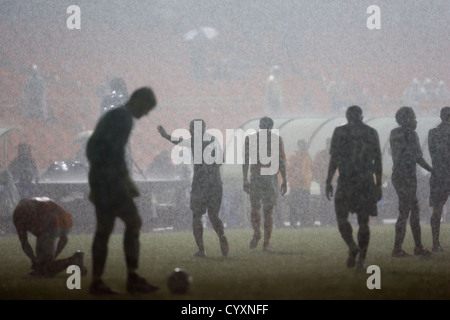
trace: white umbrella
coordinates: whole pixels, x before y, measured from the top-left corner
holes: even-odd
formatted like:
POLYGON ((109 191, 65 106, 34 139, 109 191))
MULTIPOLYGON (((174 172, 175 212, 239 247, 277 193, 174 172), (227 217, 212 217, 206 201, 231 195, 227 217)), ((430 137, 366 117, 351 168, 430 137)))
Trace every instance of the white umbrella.
POLYGON ((78 134, 77 134, 73 140, 73 142, 83 142, 87 141, 92 134, 93 132, 93 130, 85 130, 87 131, 83 131, 78 134))
POLYGON ((197 36, 202 36, 208 39, 212 39, 216 37, 218 33, 216 29, 211 27, 199 27, 201 28, 193 29, 184 34, 184 36, 183 36, 185 40, 190 41, 194 40, 197 36))

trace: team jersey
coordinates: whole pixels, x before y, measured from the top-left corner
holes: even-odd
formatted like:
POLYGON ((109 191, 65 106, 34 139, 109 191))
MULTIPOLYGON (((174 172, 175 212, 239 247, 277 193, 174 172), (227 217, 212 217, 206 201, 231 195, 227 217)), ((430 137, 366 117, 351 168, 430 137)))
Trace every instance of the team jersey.
POLYGON ((43 198, 35 197, 37 198, 22 199, 16 207, 13 213, 13 222, 18 232, 29 232, 37 237, 44 233, 59 230, 68 230, 72 228, 73 224, 73 216, 55 202, 48 198, 42 197, 43 198))

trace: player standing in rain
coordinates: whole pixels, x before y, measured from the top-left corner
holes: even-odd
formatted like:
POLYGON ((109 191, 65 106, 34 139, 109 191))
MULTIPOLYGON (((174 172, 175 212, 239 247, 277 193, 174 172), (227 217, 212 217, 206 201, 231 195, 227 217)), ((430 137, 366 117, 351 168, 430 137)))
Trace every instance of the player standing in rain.
POLYGON ((432 172, 432 167, 424 160, 417 133, 416 132, 417 123, 415 114, 412 108, 404 106, 400 108, 395 115, 395 119, 400 126, 392 130, 390 134, 390 144, 393 162, 392 182, 399 199, 399 215, 395 227, 395 235, 394 248, 392 254, 393 257, 406 257, 411 256, 403 250, 402 247, 406 232, 406 226, 409 215, 410 217, 410 224, 415 244, 414 255, 431 255, 430 251, 423 247, 421 239, 420 214, 420 210, 417 195, 417 181, 416 164, 418 164, 427 171, 432 172))
POLYGON ((202 119, 195 119, 190 122, 190 127, 189 131, 191 135, 190 139, 175 138, 168 134, 162 126, 158 126, 158 130, 162 137, 176 145, 190 148, 192 156, 194 160, 194 167, 193 180, 191 186, 190 207, 193 213, 193 234, 199 250, 193 255, 200 257, 206 257, 206 253, 203 238, 203 231, 202 216, 207 212, 210 221, 215 231, 218 236, 221 250, 223 256, 227 256, 229 251, 228 241, 225 235, 223 222, 219 217, 219 213, 222 201, 223 189, 220 171, 220 164, 214 162, 210 164, 206 163, 204 157, 204 152, 207 147, 214 143, 213 157, 216 156, 215 151, 221 149, 213 136, 205 133, 206 125, 202 119), (196 150, 200 151, 202 155, 196 154, 196 150), (202 145, 200 147, 196 146, 196 142, 202 145))
POLYGON ((250 195, 251 211, 251 224, 254 231, 253 237, 250 243, 250 249, 255 249, 261 237, 261 232, 260 228, 261 220, 261 205, 262 205, 264 217, 264 236, 263 251, 267 253, 274 252, 270 247, 270 240, 273 228, 273 211, 274 207, 277 203, 278 190, 278 173, 281 173, 282 180, 281 189, 281 194, 285 195, 287 191, 286 162, 283 139, 271 131, 275 122, 269 117, 264 117, 260 119, 259 125, 260 131, 246 137, 245 142, 245 161, 243 167, 243 188, 246 193, 250 195), (261 164, 261 151, 264 145, 261 138, 263 130, 267 132, 266 139, 266 155, 273 159, 277 158, 278 166, 277 170, 271 174, 265 174, 261 171, 273 165, 273 163, 261 164), (252 155, 251 141, 256 141, 256 159, 251 159, 252 155), (279 149, 272 150, 272 138, 278 139, 278 144, 274 143, 279 149), (250 183, 248 180, 248 174, 250 166, 250 183))
POLYGON ((132 293, 148 293, 156 291, 158 287, 150 284, 136 273, 138 267, 139 249, 139 235, 142 222, 133 198, 139 196, 139 192, 130 175, 125 158, 125 150, 133 125, 133 118, 138 119, 147 114, 156 106, 156 99, 152 90, 145 87, 137 90, 132 94, 130 99, 122 106, 111 109, 101 117, 87 144, 86 154, 90 164, 89 178, 90 192, 89 198, 95 207, 97 221, 96 230, 92 247, 93 261, 93 280, 90 287, 90 294, 116 294, 117 292, 109 287, 103 282, 102 277, 106 261, 108 241, 113 229, 116 218, 120 218, 125 224, 124 245, 126 264, 128 273, 127 280, 127 292, 132 293))
POLYGON ((347 267, 352 268, 356 266, 358 270, 364 269, 370 238, 369 217, 377 215, 377 203, 381 198, 382 168, 380 144, 377 131, 363 123, 362 109, 358 106, 350 106, 346 112, 347 124, 337 127, 333 133, 330 149, 330 160, 326 184, 326 195, 328 200, 333 194, 332 179, 337 169, 339 174, 335 196, 335 210, 339 232, 349 249, 347 267), (353 230, 348 218, 350 212, 356 213, 359 227, 357 235, 358 244, 354 241, 353 230), (355 261, 359 253, 359 259, 355 261))
POLYGON ((443 250, 439 241, 440 225, 443 208, 447 200, 450 193, 450 107, 441 108, 440 117, 442 121, 437 127, 430 130, 428 136, 428 145, 433 167, 433 169, 430 180, 430 204, 433 208, 433 212, 430 221, 433 245, 432 250, 434 252, 442 252, 443 250))

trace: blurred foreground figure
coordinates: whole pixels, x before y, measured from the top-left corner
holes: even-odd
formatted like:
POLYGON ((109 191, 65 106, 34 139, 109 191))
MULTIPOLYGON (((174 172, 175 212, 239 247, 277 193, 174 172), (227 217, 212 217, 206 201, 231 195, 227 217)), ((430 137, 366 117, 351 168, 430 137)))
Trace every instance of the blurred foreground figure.
POLYGON ((356 263, 356 258, 359 253, 357 269, 362 271, 365 267, 365 261, 370 239, 369 217, 377 215, 377 202, 381 199, 382 193, 381 187, 382 181, 382 168, 380 144, 377 131, 363 123, 362 109, 358 106, 350 106, 346 112, 347 124, 336 128, 333 133, 330 150, 330 160, 326 184, 326 194, 328 201, 333 195, 332 179, 338 168, 339 174, 335 196, 335 209, 339 232, 349 249, 347 268, 353 268, 356 263), (353 240, 352 227, 348 220, 349 212, 356 213, 359 227, 357 236, 358 244, 353 240))
POLYGON ((279 136, 271 132, 274 123, 272 119, 268 117, 262 117, 259 124, 260 131, 246 137, 245 142, 245 161, 243 167, 243 188, 246 193, 250 195, 251 211, 251 224, 254 231, 253 237, 250 243, 250 249, 255 249, 261 237, 260 225, 261 223, 261 203, 263 208, 264 218, 264 236, 263 251, 269 253, 274 252, 270 247, 270 242, 273 226, 273 210, 277 203, 278 189, 278 173, 281 173, 282 180, 281 187, 281 193, 284 197, 287 191, 286 162, 283 139, 279 136), (264 143, 260 140, 262 130, 267 130, 266 155, 274 157, 278 157, 278 170, 273 174, 262 174, 261 169, 265 167, 269 167, 273 164, 262 164, 260 157, 261 152, 260 148, 264 147, 264 143), (255 154, 251 149, 250 141, 257 141, 256 155, 257 159, 250 159, 255 154), (272 150, 271 138, 278 139, 278 150, 272 150), (248 174, 250 166, 250 183, 248 180, 248 174))
POLYGON ((212 153, 212 157, 221 156, 216 154, 216 150, 221 150, 219 145, 213 136, 205 133, 206 125, 204 121, 200 119, 195 119, 190 122, 190 130, 191 138, 185 140, 170 136, 162 126, 158 126, 158 130, 162 137, 177 145, 190 148, 194 163, 194 170, 191 188, 190 207, 193 213, 193 232, 195 240, 199 250, 194 255, 198 257, 206 257, 203 239, 203 230, 202 217, 207 211, 210 222, 219 239, 222 255, 227 257, 229 249, 228 242, 224 232, 224 226, 222 221, 219 217, 220 208, 222 203, 223 189, 220 171, 220 164, 214 162, 209 165, 205 160, 204 155, 205 149, 214 146, 212 153), (201 150, 201 155, 195 153, 201 150), (201 144, 201 149, 196 144, 201 144), (201 158, 197 159, 199 155, 201 158))
POLYGON ((97 222, 95 235, 92 247, 93 261, 93 280, 90 287, 90 294, 114 294, 118 292, 108 287, 102 280, 107 254, 107 249, 109 238, 113 230, 115 219, 119 218, 125 223, 124 248, 128 274, 127 283, 127 291, 131 293, 148 293, 156 291, 158 287, 148 284, 144 278, 140 277, 137 273, 139 253, 139 235, 142 222, 133 198, 139 196, 139 192, 129 173, 125 158, 125 147, 128 141, 133 125, 133 118, 140 119, 156 106, 156 99, 153 92, 150 88, 140 88, 133 93, 129 101, 124 105, 112 109, 102 116, 87 143, 86 153, 90 166, 89 177, 90 193, 89 198, 95 207, 97 222))
POLYGON ((434 252, 442 252, 443 250, 439 242, 440 225, 443 208, 447 200, 450 193, 450 107, 445 107, 441 109, 440 117, 442 121, 437 127, 430 130, 428 136, 428 142, 429 152, 431 157, 433 169, 430 180, 430 206, 434 209, 430 221, 433 245, 432 250, 434 252))
POLYGON ((72 228, 73 222, 72 215, 64 210, 60 205, 48 198, 36 198, 22 199, 16 207, 13 214, 13 221, 16 229, 24 252, 32 261, 32 268, 30 275, 36 276, 51 277, 65 270, 71 265, 76 265, 80 267, 82 276, 86 274, 87 270, 83 263, 83 253, 79 251, 75 252, 71 257, 65 259, 55 260, 65 247, 68 242, 68 234, 72 228), (35 254, 28 240, 28 231, 36 237, 36 251, 35 254))
POLYGON ((402 107, 395 113, 395 119, 400 126, 392 130, 390 134, 390 144, 393 162, 392 183, 398 196, 399 202, 399 215, 395 227, 395 237, 394 248, 392 254, 393 257, 406 257, 411 256, 403 250, 402 247, 406 232, 406 226, 409 215, 410 217, 410 224, 415 244, 414 255, 431 255, 430 251, 423 247, 421 238, 420 215, 420 210, 417 195, 417 175, 416 164, 418 164, 427 171, 432 172, 431 166, 424 160, 417 133, 416 132, 417 123, 415 113, 411 107, 402 107))

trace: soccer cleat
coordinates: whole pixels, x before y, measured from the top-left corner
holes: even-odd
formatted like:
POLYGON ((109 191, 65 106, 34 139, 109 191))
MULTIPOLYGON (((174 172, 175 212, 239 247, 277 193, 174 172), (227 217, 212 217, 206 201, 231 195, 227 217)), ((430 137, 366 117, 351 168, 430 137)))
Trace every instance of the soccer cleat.
POLYGON ((109 287, 101 280, 96 280, 92 282, 90 287, 89 289, 89 293, 95 295, 115 295, 119 293, 118 291, 114 290, 109 287))
POLYGON ((439 245, 437 246, 433 246, 432 248, 432 252, 435 253, 444 252, 443 248, 439 245))
POLYGON ((414 251, 414 255, 417 256, 429 256, 433 253, 431 251, 424 247, 415 247, 414 251))
POLYGON ((402 249, 394 249, 392 253, 392 257, 401 258, 410 257, 411 255, 407 253, 407 252, 402 249))
POLYGON ((159 290, 159 287, 154 285, 149 284, 146 280, 138 275, 133 273, 128 276, 127 283, 127 291, 132 294, 137 293, 151 293, 156 291, 159 290))
POLYGON ((204 250, 200 250, 198 251, 193 255, 196 257, 202 257, 202 258, 207 256, 205 251, 204 250))
POLYGON ((347 266, 348 268, 352 268, 355 267, 356 262, 356 258, 359 252, 359 248, 358 247, 354 247, 356 248, 349 250, 349 253, 347 261, 347 266))
POLYGON ((227 239, 225 235, 221 235, 219 241, 220 239, 220 245, 221 251, 223 256, 227 256, 229 251, 229 245, 227 239))
POLYGON ((259 241, 261 237, 259 234, 254 234, 254 235, 250 243, 250 249, 254 249, 256 248, 259 241))

